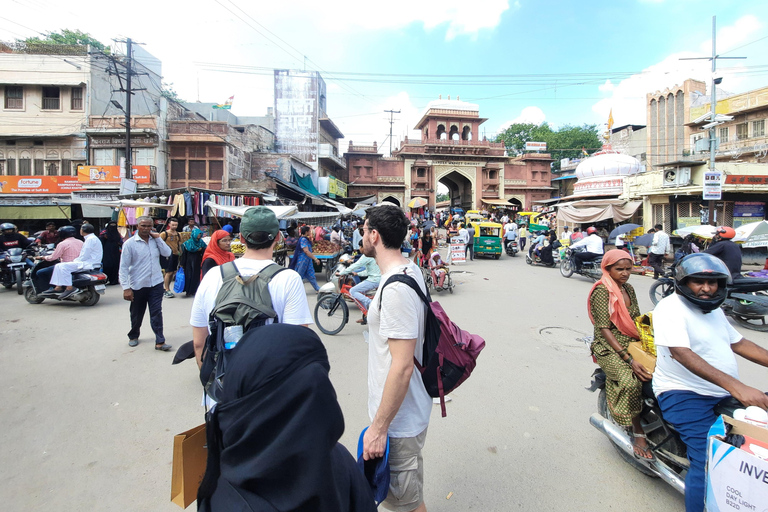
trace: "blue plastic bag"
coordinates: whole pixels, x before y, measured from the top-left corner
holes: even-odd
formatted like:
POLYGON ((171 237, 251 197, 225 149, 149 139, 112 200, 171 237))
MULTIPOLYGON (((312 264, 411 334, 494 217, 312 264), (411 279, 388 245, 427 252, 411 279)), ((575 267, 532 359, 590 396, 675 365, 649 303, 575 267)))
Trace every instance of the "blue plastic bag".
POLYGON ((174 293, 180 293, 184 291, 185 285, 185 276, 184 269, 185 268, 181 267, 177 270, 176 274, 173 289, 174 293))

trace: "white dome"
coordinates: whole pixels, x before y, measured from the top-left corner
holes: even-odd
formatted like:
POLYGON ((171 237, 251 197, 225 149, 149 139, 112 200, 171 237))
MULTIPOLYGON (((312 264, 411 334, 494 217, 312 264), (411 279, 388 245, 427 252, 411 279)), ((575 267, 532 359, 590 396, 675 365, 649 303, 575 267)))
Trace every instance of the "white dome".
POLYGON ((642 164, 634 157, 616 152, 599 152, 584 160, 577 167, 575 173, 578 179, 589 178, 601 176, 624 176, 636 174, 642 170, 642 164))

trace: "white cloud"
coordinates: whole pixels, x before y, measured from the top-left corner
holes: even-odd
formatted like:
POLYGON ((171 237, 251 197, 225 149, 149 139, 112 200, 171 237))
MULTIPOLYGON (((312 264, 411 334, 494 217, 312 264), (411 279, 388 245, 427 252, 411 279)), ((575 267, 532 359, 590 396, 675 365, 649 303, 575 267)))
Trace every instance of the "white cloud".
MULTIPOLYGON (((679 60, 683 58, 706 57, 711 54, 711 40, 701 43, 702 53, 690 52, 679 52, 670 55, 660 62, 648 67, 641 72, 614 84, 609 80, 598 86, 598 90, 607 96, 592 106, 592 110, 607 122, 609 113, 612 109, 616 127, 626 124, 646 124, 646 94, 681 85, 688 78, 704 81, 708 87, 711 80, 711 63, 707 60, 679 60)), ((741 18, 732 25, 722 28, 718 33, 718 53, 723 53, 719 50, 735 46, 743 42, 761 26, 756 17, 749 15, 741 18)), ((742 67, 721 68, 717 75, 724 77, 722 88, 729 91, 737 91, 744 80, 742 67)))
POLYGON ((512 124, 521 123, 527 123, 539 125, 543 123, 546 119, 546 116, 540 108, 535 106, 529 106, 522 109, 520 115, 508 122, 502 124, 499 128, 499 132, 503 131, 512 124))

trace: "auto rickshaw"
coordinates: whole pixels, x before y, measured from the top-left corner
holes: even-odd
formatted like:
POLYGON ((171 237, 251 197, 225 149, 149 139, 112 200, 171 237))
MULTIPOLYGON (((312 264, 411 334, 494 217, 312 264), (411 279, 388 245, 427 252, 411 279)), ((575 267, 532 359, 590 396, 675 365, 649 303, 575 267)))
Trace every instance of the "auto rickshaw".
POLYGON ((489 222, 472 222, 471 224, 475 231, 473 247, 475 256, 482 255, 492 256, 496 259, 499 259, 503 250, 502 239, 501 235, 502 225, 497 223, 489 222))
POLYGON ((527 219, 527 223, 529 232, 545 231, 551 229, 546 226, 538 224, 538 221, 543 214, 545 213, 541 212, 521 212, 517 214, 526 219, 527 219))

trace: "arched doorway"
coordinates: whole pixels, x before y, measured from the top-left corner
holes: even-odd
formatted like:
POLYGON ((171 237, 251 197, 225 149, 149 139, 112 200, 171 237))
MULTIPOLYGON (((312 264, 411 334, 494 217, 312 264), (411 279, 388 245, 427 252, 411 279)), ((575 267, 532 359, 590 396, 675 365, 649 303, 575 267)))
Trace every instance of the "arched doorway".
POLYGON ((388 202, 393 204, 399 207, 403 207, 400 201, 396 198, 391 196, 388 196, 384 198, 379 202, 388 202))
POLYGON ((438 182, 448 188, 450 200, 450 207, 460 207, 465 210, 473 209, 474 205, 474 181, 457 169, 454 169, 441 176, 436 176, 438 182))

